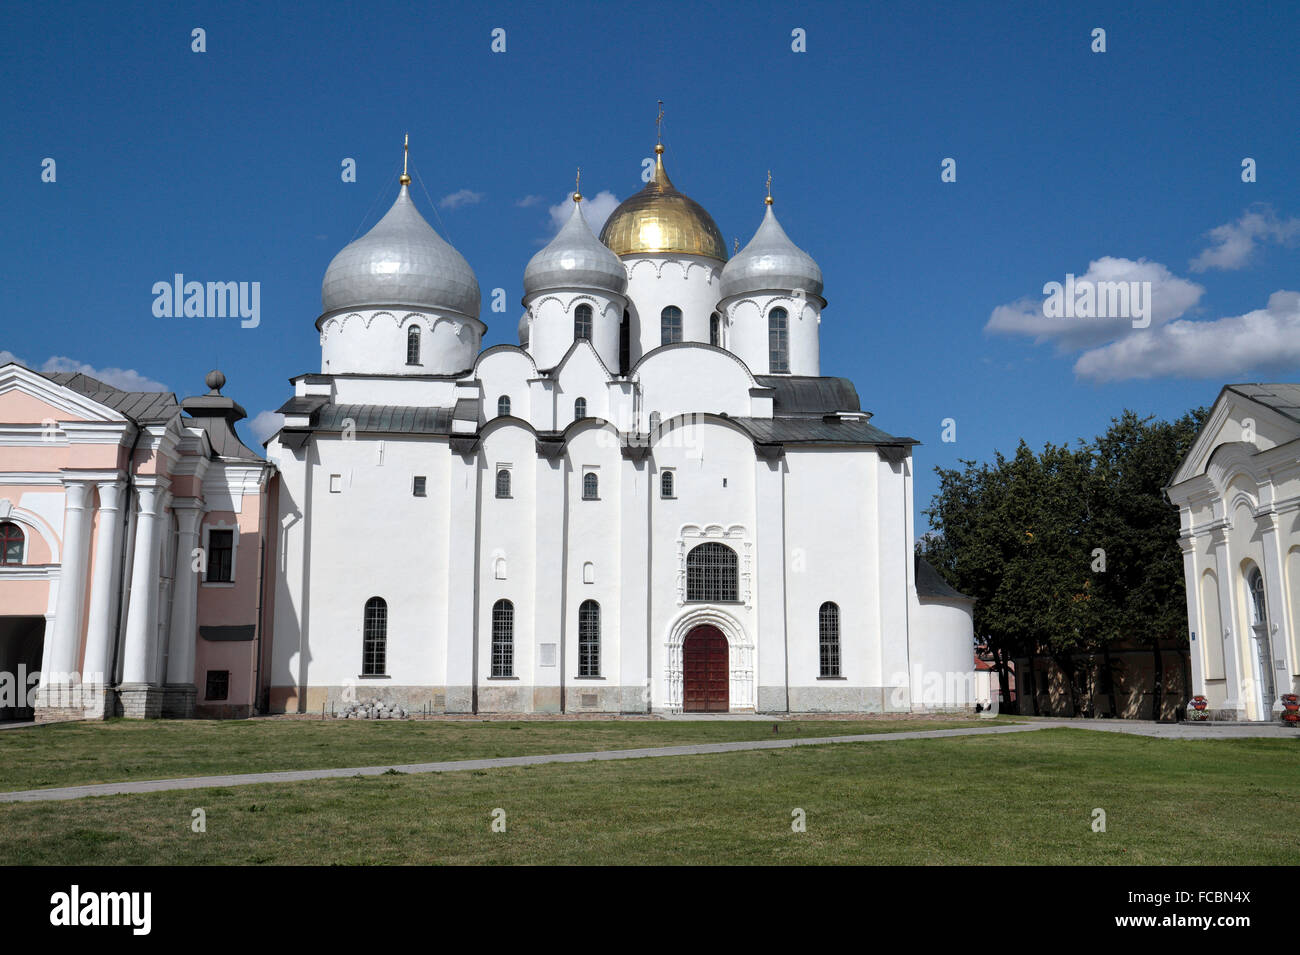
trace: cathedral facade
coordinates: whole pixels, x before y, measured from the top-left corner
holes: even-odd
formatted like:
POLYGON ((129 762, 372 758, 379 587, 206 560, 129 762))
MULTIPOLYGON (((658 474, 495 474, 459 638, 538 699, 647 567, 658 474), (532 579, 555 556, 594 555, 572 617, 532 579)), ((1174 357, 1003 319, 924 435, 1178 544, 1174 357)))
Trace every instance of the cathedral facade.
POLYGON ((730 259, 713 218, 669 181, 659 146, 652 178, 593 235, 576 192, 568 223, 526 266, 518 344, 481 349, 480 293, 471 266, 424 221, 403 182, 396 202, 374 229, 339 252, 324 275, 320 372, 296 377, 282 428, 265 449, 278 471, 275 519, 278 534, 269 705, 272 710, 319 712, 365 696, 431 712, 886 711, 974 705, 971 604, 939 582, 917 589, 912 520, 912 439, 887 433, 871 421, 850 381, 820 375, 819 328, 826 305, 820 268, 783 232, 770 202, 751 242, 730 259))

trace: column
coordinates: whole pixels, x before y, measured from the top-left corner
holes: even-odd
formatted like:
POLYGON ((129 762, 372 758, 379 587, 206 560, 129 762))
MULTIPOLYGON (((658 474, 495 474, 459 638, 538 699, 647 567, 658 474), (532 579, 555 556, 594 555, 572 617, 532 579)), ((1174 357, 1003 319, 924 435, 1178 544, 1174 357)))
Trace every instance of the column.
POLYGON ((82 669, 83 682, 88 683, 100 710, 96 715, 109 716, 105 698, 106 689, 112 682, 112 647, 118 615, 117 594, 120 576, 123 484, 119 481, 98 482, 99 504, 99 523, 94 556, 93 577, 85 653, 82 669))
POLYGON ((172 611, 168 632, 168 659, 164 700, 164 715, 170 718, 187 718, 192 716, 197 692, 194 679, 197 621, 197 596, 198 572, 194 569, 193 552, 198 545, 198 530, 203 504, 196 498, 176 499, 172 506, 178 522, 178 538, 174 568, 172 611))
POLYGON ((53 624, 48 627, 41 667, 41 678, 35 702, 36 722, 81 718, 80 694, 72 688, 79 683, 78 653, 85 607, 85 595, 88 570, 87 562, 91 527, 91 484, 65 478, 65 503, 59 580, 53 624))
POLYGON ((1206 641, 1212 639, 1222 639, 1222 633, 1208 633, 1201 620, 1200 607, 1200 583, 1196 557, 1198 542, 1195 535, 1180 536, 1179 541, 1183 553, 1188 627, 1190 638, 1190 656, 1192 676, 1191 695, 1206 695, 1204 674, 1205 666, 1206 641))
POLYGON ((58 680, 67 682, 67 674, 78 669, 78 652, 83 620, 84 602, 88 570, 87 563, 91 525, 91 485, 83 482, 65 483, 65 510, 59 588, 50 657, 43 661, 43 670, 58 680))
POLYGON ((576 671, 576 664, 565 650, 570 641, 564 618, 566 578, 566 562, 561 556, 565 546, 566 478, 567 456, 547 447, 547 453, 537 452, 535 467, 535 528, 533 620, 532 709, 537 712, 558 713, 562 711, 566 677, 576 671), (542 644, 554 644, 554 656, 543 659, 542 644))
POLYGON ((634 451, 622 456, 620 467, 620 549, 619 666, 620 712, 647 712, 653 707, 663 709, 667 702, 651 681, 649 667, 651 635, 649 631, 650 550, 649 533, 651 503, 654 497, 656 481, 648 459, 636 460, 634 451))
POLYGON ((158 540, 164 491, 158 487, 143 486, 137 489, 138 501, 137 521, 124 651, 123 676, 120 691, 124 716, 138 718, 151 718, 161 715, 161 690, 152 679, 152 661, 155 655, 157 629, 155 619, 159 581, 158 540))
POLYGON ((463 454, 453 451, 449 475, 450 490, 449 535, 453 550, 449 566, 446 687, 445 708, 448 713, 473 713, 476 681, 476 621, 477 613, 476 562, 478 558, 477 542, 469 554, 458 553, 456 548, 478 540, 477 473, 477 457, 476 453, 463 454))
POLYGON ((1258 523, 1261 531, 1264 561, 1263 575, 1265 583, 1271 659, 1268 665, 1273 667, 1274 699, 1266 701, 1274 718, 1281 718, 1281 694, 1289 691, 1291 669, 1288 665, 1287 653, 1291 643, 1290 622, 1287 608, 1284 575, 1284 559, 1279 531, 1280 515, 1275 511, 1260 516, 1258 523))
MULTIPOLYGON (((779 456, 769 457, 761 453, 756 456, 755 492, 756 496, 755 545, 757 564, 755 587, 757 610, 757 710, 761 712, 782 712, 790 709, 790 689, 788 685, 786 588, 785 583, 784 483, 785 461, 781 451, 779 456)), ((842 700, 819 698, 803 702, 816 704, 819 708, 840 709, 846 706, 842 700)))
POLYGON ((1240 667, 1242 640, 1246 637, 1237 633, 1240 619, 1235 582, 1240 573, 1232 559, 1227 527, 1220 525, 1212 529, 1220 602, 1220 612, 1224 630, 1218 637, 1223 641, 1225 672, 1225 710, 1238 719, 1243 718, 1241 695, 1242 689, 1240 667))

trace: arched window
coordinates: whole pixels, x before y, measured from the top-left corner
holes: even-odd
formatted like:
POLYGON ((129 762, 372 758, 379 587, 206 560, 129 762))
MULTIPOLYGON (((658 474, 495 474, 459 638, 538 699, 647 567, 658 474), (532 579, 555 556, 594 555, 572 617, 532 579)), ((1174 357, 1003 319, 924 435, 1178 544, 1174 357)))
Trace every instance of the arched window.
POLYGON ((511 498, 511 474, 509 468, 500 468, 496 473, 495 496, 498 498, 511 498))
POLYGON ((620 325, 619 350, 619 374, 626 374, 630 366, 630 312, 625 309, 620 325))
POLYGON ((496 677, 513 677, 513 605, 509 600, 501 599, 494 604, 492 612, 492 639, 491 676, 496 677))
POLYGON ((584 500, 594 500, 598 499, 598 475, 594 472, 587 472, 583 477, 582 491, 584 500))
POLYGON ((789 373, 788 315, 784 308, 774 308, 769 313, 769 374, 789 373))
POLYGON ((23 558, 25 538, 23 532, 19 526, 12 522, 0 523, 0 565, 17 565, 22 563, 23 558))
POLYGON ((365 603, 364 614, 363 655, 362 676, 384 675, 386 671, 387 606, 385 599, 378 597, 372 597, 365 603))
POLYGON ((1263 580, 1260 571, 1257 567, 1252 569, 1247 579, 1252 605, 1252 625, 1259 626, 1267 623, 1266 599, 1263 580))
POLYGON ((579 396, 574 403, 574 417, 576 421, 587 417, 587 403, 585 398, 579 396))
POLYGON ((585 600, 579 608, 579 629, 578 652, 579 662, 578 677, 600 677, 600 606, 595 600, 585 600))
POLYGON ((407 365, 420 365, 420 329, 413 325, 408 329, 407 344, 407 365))
POLYGON ((669 306, 663 309, 661 313, 661 344, 668 344, 682 341, 682 313, 679 307, 669 306))
POLYGON ((674 498, 674 472, 670 470, 665 470, 661 475, 661 497, 666 498, 674 498))
POLYGON ((592 307, 587 304, 580 304, 575 308, 574 317, 574 340, 590 340, 592 336, 592 307))
POLYGON ((821 605, 819 614, 820 677, 841 677, 839 608, 835 602, 826 602, 821 605))
POLYGON ((712 313, 710 320, 710 344, 718 347, 722 347, 721 324, 720 316, 716 313, 712 313))
POLYGON ((707 542, 694 547, 687 555, 687 601, 736 601, 738 597, 737 555, 732 549, 721 543, 707 542))
POLYGON ((511 402, 508 396, 503 395, 498 399, 497 408, 497 412, 498 416, 508 416, 511 412, 511 402))

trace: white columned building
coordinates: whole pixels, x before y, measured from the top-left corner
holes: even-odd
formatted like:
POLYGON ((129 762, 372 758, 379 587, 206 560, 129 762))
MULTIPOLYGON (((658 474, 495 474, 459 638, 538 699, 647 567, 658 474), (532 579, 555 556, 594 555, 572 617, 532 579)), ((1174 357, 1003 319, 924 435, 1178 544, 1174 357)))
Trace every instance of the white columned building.
POLYGON ((1165 493, 1180 510, 1194 694, 1206 697, 1211 716, 1231 720, 1264 721, 1276 719, 1282 713, 1282 696, 1300 690, 1300 383, 1233 384, 1223 387, 1205 423, 1165 493))

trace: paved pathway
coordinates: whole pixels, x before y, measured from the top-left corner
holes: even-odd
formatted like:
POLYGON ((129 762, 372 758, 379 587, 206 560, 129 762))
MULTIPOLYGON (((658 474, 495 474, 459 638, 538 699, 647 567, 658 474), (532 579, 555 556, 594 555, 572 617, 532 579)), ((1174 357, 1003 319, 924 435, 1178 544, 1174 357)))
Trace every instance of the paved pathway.
POLYGON ((1285 737, 1300 738, 1300 730, 1279 723, 1207 722, 1158 723, 1154 721, 1021 717, 1042 728, 1069 728, 1174 739, 1236 739, 1252 737, 1285 737))
POLYGON ((878 742, 909 739, 928 739, 979 735, 1030 732, 1048 727, 1031 724, 1013 725, 990 724, 976 728, 867 734, 797 739, 782 739, 684 745, 578 753, 547 754, 414 764, 385 765, 364 767, 271 772, 123 782, 0 793, 0 802, 22 802, 66 800, 95 796, 196 789, 379 775, 394 770, 403 773, 440 773, 557 763, 568 763, 724 753, 751 750, 762 750, 837 743, 878 742))
POLYGON ((393 770, 409 774, 454 772, 556 763, 570 763, 711 754, 829 744, 927 739, 1028 732, 1054 728, 1069 728, 1141 735, 1157 738, 1192 739, 1223 739, 1253 737, 1300 737, 1298 730, 1276 724, 1164 724, 1152 722, 1029 718, 1022 724, 990 724, 969 728, 920 731, 907 731, 811 738, 794 738, 683 745, 595 752, 548 754, 424 763, 329 769, 287 771, 120 782, 0 793, 0 802, 22 802, 68 800, 96 796, 212 788, 321 779, 380 775, 393 770))

